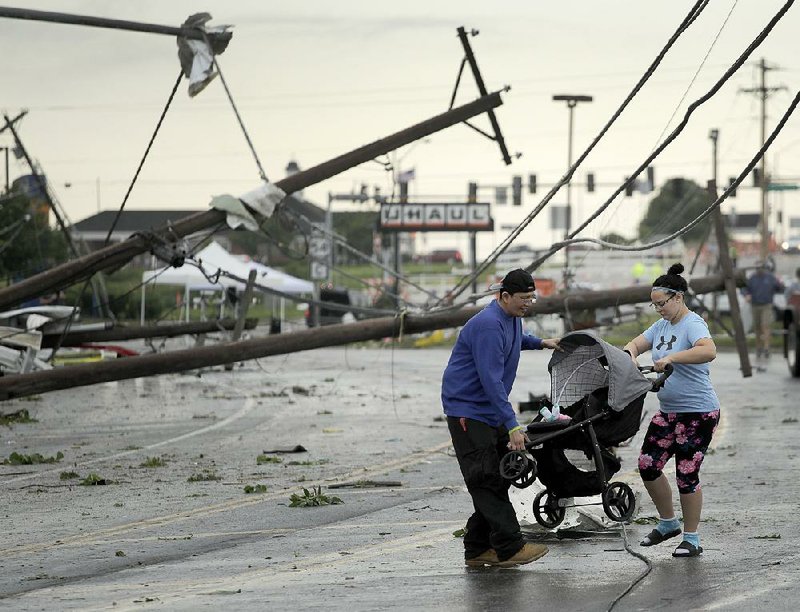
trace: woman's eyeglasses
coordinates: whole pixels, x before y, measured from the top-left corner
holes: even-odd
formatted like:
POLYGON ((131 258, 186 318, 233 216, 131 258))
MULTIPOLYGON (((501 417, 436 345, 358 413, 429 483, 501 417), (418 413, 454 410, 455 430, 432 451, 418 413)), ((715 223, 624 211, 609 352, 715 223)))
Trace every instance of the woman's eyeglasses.
POLYGON ((678 294, 672 294, 670 297, 662 301, 655 302, 651 302, 650 306, 654 309, 662 309, 666 304, 668 302, 676 296, 678 294))

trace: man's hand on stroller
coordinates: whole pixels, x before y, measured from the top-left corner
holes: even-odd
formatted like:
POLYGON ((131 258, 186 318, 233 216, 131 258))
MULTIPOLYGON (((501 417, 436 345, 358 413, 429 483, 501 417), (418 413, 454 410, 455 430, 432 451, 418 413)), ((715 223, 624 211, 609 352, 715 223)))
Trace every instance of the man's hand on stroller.
POLYGON ((563 351, 559 344, 560 342, 560 338, 550 338, 548 339, 542 339, 541 343, 543 348, 554 350, 563 351))
POLYGON ((510 432, 509 437, 510 439, 508 445, 509 450, 514 450, 521 451, 525 450, 525 445, 529 440, 526 433, 520 429, 515 431, 510 432))

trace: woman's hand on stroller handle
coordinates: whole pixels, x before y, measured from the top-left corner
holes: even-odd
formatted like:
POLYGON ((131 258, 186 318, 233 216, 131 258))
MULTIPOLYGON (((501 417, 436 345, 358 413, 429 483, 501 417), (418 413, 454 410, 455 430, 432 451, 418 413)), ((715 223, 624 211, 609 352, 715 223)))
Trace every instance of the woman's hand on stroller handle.
POLYGON ((672 368, 672 363, 669 355, 665 357, 654 362, 653 367, 654 365, 654 371, 659 372, 666 372, 668 367, 672 368))
POLYGON ((661 365, 661 370, 657 369, 659 365, 659 362, 655 362, 657 363, 651 366, 639 366, 639 370, 644 374, 661 371, 662 373, 659 377, 652 381, 652 391, 659 391, 664 385, 668 377, 672 374, 674 367, 672 363, 667 362, 661 365))
POLYGON ((672 363, 665 363, 662 369, 658 369, 657 364, 650 365, 638 366, 639 371, 645 374, 656 372, 671 372, 674 367, 672 363))

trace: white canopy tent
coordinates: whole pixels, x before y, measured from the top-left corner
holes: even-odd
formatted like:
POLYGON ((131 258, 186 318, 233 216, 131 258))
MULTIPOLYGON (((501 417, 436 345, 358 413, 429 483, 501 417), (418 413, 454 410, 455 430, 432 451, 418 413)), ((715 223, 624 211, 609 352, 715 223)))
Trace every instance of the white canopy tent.
MULTIPOLYGON (((191 302, 189 298, 191 291, 222 291, 229 287, 234 287, 239 291, 244 291, 245 283, 223 276, 215 277, 220 269, 241 278, 247 278, 252 268, 257 271, 256 284, 284 293, 293 294, 310 294, 313 290, 313 283, 290 275, 255 261, 245 261, 233 255, 216 242, 212 242, 194 257, 200 264, 202 271, 197 266, 185 264, 179 268, 167 267, 155 270, 144 271, 142 279, 141 321, 144 325, 145 311, 145 288, 147 284, 176 285, 184 287, 185 320, 189 320, 191 302)), ((280 297, 281 320, 283 320, 284 298, 280 297)))

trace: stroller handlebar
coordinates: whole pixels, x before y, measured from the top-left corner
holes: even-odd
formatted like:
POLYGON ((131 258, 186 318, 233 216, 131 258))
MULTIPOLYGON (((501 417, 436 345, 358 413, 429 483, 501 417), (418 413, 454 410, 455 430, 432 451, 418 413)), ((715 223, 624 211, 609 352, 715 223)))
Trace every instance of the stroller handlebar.
MULTIPOLYGON (((667 379, 672 373, 674 368, 672 364, 667 364, 665 367, 664 372, 659 375, 656 379, 652 380, 652 391, 655 392, 659 391, 664 385, 667 379)), ((655 371, 653 366, 639 366, 639 370, 643 373, 651 373, 655 371)))

